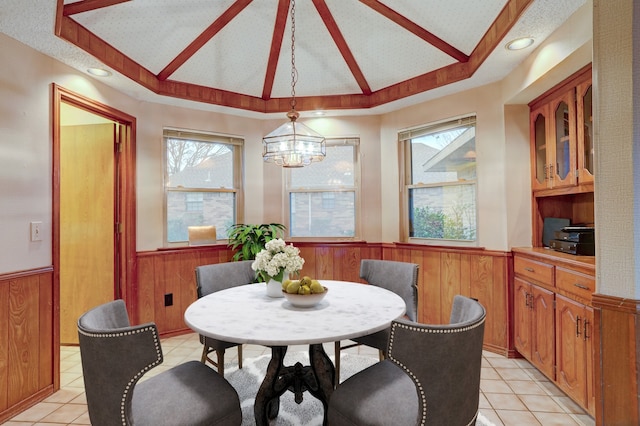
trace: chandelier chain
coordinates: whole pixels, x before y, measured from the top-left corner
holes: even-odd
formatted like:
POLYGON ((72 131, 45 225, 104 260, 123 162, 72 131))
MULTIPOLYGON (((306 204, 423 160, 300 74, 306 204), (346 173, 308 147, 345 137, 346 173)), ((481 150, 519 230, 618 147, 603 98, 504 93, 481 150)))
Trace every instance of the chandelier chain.
POLYGON ((298 77, 297 70, 295 64, 295 0, 291 0, 291 94, 292 98, 290 103, 292 110, 295 110, 296 101, 295 98, 295 85, 297 81, 298 77))

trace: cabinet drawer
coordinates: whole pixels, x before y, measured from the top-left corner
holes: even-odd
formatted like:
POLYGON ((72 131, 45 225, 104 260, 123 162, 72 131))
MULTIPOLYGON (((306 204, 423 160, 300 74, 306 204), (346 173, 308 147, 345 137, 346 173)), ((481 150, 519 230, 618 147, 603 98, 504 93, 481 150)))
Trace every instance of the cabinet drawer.
POLYGON ((558 267, 557 266, 555 275, 557 288, 558 288, 590 301, 595 290, 595 278, 591 276, 572 271, 558 267))
POLYGON ((515 274, 522 276, 546 285, 553 286, 554 284, 554 266, 552 265, 517 256, 514 256, 514 270, 515 274))

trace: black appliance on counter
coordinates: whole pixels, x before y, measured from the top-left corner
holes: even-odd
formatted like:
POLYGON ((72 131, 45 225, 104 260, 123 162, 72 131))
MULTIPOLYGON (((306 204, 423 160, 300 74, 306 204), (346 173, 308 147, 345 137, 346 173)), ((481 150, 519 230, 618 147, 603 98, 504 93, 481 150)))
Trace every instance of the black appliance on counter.
POLYGON ((555 239, 550 241, 550 247, 554 250, 575 255, 582 255, 591 256, 595 255, 595 249, 594 228, 585 226, 567 226, 555 232, 555 239))

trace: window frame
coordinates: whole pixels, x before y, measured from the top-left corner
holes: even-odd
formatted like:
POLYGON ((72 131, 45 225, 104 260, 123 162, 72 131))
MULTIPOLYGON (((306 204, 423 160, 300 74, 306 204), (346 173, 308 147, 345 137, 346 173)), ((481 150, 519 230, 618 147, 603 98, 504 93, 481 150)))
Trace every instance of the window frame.
POLYGON ((477 113, 470 113, 398 131, 398 157, 400 174, 399 178, 400 202, 400 220, 399 229, 400 241, 418 244, 460 247, 479 247, 479 222, 478 177, 477 140, 476 144, 476 159, 475 163, 476 173, 475 179, 469 179, 459 182, 445 182, 412 184, 412 158, 411 141, 416 138, 430 134, 456 128, 468 124, 473 124, 477 131, 477 113), (410 190, 418 188, 428 188, 452 186, 460 186, 463 185, 472 185, 475 199, 475 240, 460 240, 436 238, 410 237, 410 190))
MULTIPOLYGON (((354 179, 353 186, 332 188, 326 187, 321 188, 317 187, 312 188, 306 187, 292 187, 292 169, 285 169, 284 175, 285 175, 283 191, 284 195, 283 198, 285 219, 284 223, 287 228, 288 237, 293 241, 353 241, 360 240, 361 236, 361 207, 361 168, 360 137, 351 136, 349 137, 326 137, 325 139, 327 148, 336 146, 349 145, 353 146, 354 152, 353 166, 354 168, 354 179), (345 192, 354 194, 354 235, 350 237, 338 236, 329 237, 325 236, 318 237, 310 236, 292 236, 290 231, 291 229, 291 193, 327 193, 345 192)), ((313 162, 312 165, 306 167, 313 167, 313 162)))
MULTIPOLYGON (((234 223, 243 223, 244 219, 244 170, 243 166, 244 152, 244 138, 239 136, 196 130, 191 130, 169 127, 164 127, 162 139, 163 175, 163 247, 171 248, 188 246, 188 240, 171 242, 168 241, 168 194, 172 192, 185 193, 211 193, 215 194, 228 193, 235 193, 234 223), (173 187, 168 186, 169 179, 167 167, 167 139, 181 139, 196 142, 222 144, 230 146, 233 157, 233 175, 232 179, 233 188, 217 187, 219 188, 173 187)), ((217 240, 227 240, 227 234, 226 230, 217 230, 217 240)))

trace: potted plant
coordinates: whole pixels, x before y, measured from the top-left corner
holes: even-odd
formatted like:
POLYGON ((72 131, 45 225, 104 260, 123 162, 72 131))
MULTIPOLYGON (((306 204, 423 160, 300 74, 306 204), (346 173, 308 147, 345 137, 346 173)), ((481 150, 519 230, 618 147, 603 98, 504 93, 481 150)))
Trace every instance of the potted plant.
POLYGON ((286 228, 283 224, 275 223, 267 224, 236 224, 231 226, 228 231, 228 246, 235 252, 232 258, 233 261, 246 260, 253 260, 259 252, 265 248, 267 242, 282 236, 286 228))

